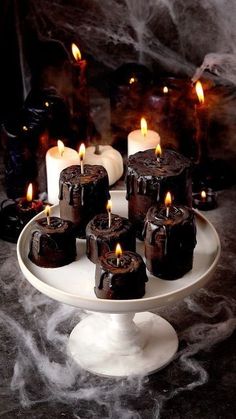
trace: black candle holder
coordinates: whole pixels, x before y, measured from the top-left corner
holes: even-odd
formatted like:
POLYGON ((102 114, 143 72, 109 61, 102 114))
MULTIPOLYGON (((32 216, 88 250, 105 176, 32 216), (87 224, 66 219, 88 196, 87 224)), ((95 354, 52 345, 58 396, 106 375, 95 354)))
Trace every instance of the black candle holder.
POLYGON ((0 238, 4 240, 12 243, 16 243, 21 232, 27 223, 39 212, 43 209, 43 203, 40 201, 33 201, 34 206, 26 208, 24 203, 25 199, 19 200, 5 199, 0 206, 0 238))

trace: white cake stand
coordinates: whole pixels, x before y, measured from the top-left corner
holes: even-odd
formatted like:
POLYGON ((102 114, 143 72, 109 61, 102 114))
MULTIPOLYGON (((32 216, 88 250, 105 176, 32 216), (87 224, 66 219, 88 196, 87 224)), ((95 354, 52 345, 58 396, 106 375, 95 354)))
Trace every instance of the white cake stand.
MULTIPOLYGON (((95 265, 85 257, 85 240, 77 240, 77 260, 69 265, 54 269, 38 267, 28 259, 29 243, 34 219, 42 217, 42 213, 36 216, 23 230, 18 240, 17 249, 18 260, 22 271, 27 280, 39 291, 56 300, 92 312, 72 330, 69 340, 69 351, 78 364, 85 369, 100 375, 115 376, 143 375, 152 373, 168 364, 173 358, 178 348, 178 337, 172 326, 166 320, 150 312, 146 312, 182 299, 205 285, 210 279, 216 267, 220 252, 220 242, 217 234, 211 223, 198 212, 196 212, 197 230, 197 245, 194 252, 194 258, 193 269, 181 278, 173 281, 162 280, 151 275, 147 284, 145 297, 141 299, 129 300, 115 300, 98 299, 94 293, 94 279, 95 265)), ((112 191, 113 212, 127 217, 127 204, 124 191, 112 191)), ((137 251, 143 255, 143 243, 137 242, 137 251)), ((58 206, 53 206, 51 215, 59 215, 59 210, 58 206)))

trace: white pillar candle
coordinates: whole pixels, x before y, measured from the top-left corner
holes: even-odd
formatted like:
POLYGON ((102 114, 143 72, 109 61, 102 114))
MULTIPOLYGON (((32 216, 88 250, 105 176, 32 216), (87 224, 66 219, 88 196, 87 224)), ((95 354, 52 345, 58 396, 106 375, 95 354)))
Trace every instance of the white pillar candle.
POLYGON ((59 193, 59 177, 62 170, 72 165, 76 165, 80 163, 80 160, 77 152, 73 149, 64 146, 64 145, 61 141, 62 145, 62 149, 59 150, 58 146, 53 147, 48 150, 46 154, 46 161, 47 183, 48 201, 52 204, 57 204, 59 201, 58 197, 59 193))
POLYGON ((98 150, 99 148, 99 154, 95 154, 96 146, 91 146, 86 148, 85 163, 93 165, 101 165, 107 170, 109 181, 109 185, 111 185, 121 178, 124 169, 123 164, 123 159, 120 153, 110 145, 99 145, 98 150))
POLYGON ((147 129, 147 127, 142 127, 141 129, 130 132, 128 136, 128 156, 140 151, 144 151, 148 149, 156 148, 157 144, 161 143, 160 142, 160 135, 155 131, 147 129))

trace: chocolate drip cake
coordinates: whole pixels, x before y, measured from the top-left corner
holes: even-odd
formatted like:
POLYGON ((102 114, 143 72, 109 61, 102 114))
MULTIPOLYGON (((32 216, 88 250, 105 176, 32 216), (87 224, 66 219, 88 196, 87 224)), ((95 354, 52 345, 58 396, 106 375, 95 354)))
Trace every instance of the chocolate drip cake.
POLYGON ((108 226, 108 214, 99 214, 92 219, 88 224, 86 228, 87 250, 87 255, 90 260, 95 264, 99 258, 109 251, 114 250, 118 241, 121 245, 122 249, 127 250, 135 251, 136 245, 136 239, 135 230, 133 226, 129 220, 125 218, 118 215, 112 214, 111 217, 111 227, 108 226))
POLYGON ((81 169, 79 165, 73 165, 61 171, 59 184, 60 216, 73 222, 76 226, 77 236, 84 238, 86 225, 96 215, 100 213, 106 212, 106 204, 109 198, 109 185, 107 172, 103 166, 95 165, 84 165, 84 174, 81 174, 81 169))
POLYGON ((164 196, 169 189, 174 197, 175 203, 186 205, 192 207, 192 191, 191 168, 191 163, 189 159, 172 150, 164 150, 162 156, 157 160, 154 149, 150 149, 145 151, 136 153, 128 158, 128 167, 126 181, 127 188, 128 210, 129 218, 134 224, 137 232, 137 236, 141 239, 145 216, 149 208, 157 202, 164 201, 164 196))
POLYGON ((166 207, 163 205, 158 205, 150 208, 147 213, 145 222, 144 231, 145 248, 146 264, 147 268, 152 274, 161 278, 171 280, 179 278, 192 269, 193 259, 193 254, 196 243, 196 230, 193 210, 189 208, 182 206, 175 207, 175 206, 170 207, 168 217, 166 214, 166 207))
POLYGON ((74 261, 76 257, 76 239, 74 226, 72 222, 55 217, 50 217, 50 224, 48 225, 46 216, 45 218, 39 219, 35 221, 35 231, 33 231, 30 243, 29 259, 38 266, 48 268, 54 268, 66 265, 74 261))
POLYGON ((113 299, 117 300, 122 299, 134 299, 142 298, 145 293, 145 284, 148 280, 146 272, 146 267, 141 256, 139 254, 129 251, 125 251, 121 257, 119 266, 117 266, 117 260, 115 252, 109 252, 100 258, 96 266, 95 281, 95 293, 98 298, 107 299, 113 299))

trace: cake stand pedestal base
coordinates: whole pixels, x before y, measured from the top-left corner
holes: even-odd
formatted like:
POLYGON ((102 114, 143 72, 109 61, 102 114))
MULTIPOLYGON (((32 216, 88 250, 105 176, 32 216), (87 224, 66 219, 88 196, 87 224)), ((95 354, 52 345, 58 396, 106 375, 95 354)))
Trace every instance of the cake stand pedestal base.
POLYGON ((173 358, 178 348, 178 338, 176 333, 172 326, 165 320, 159 316, 148 312, 136 313, 118 314, 102 314, 98 313, 90 315, 81 321, 73 330, 69 339, 69 352, 75 360, 82 368, 98 375, 119 377, 126 376, 151 374, 167 365, 173 358))

